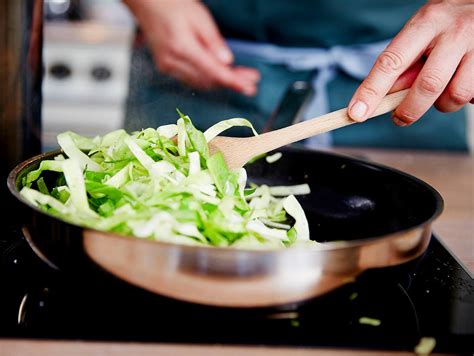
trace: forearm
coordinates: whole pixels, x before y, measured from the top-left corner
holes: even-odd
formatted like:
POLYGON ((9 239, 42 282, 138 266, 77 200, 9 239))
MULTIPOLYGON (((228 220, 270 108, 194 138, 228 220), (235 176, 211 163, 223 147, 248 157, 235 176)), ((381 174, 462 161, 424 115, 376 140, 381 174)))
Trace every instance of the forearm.
POLYGON ((195 87, 206 89, 217 87, 225 87, 252 96, 256 91, 256 83, 260 76, 254 68, 232 66, 233 55, 224 40, 209 10, 198 0, 123 0, 135 16, 144 34, 159 70, 195 87))

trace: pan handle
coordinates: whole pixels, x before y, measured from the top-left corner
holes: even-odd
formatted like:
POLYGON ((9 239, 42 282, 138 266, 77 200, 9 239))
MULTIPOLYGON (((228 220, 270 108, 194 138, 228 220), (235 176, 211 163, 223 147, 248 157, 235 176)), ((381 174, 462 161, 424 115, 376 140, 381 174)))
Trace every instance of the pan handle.
POLYGON ((289 125, 292 125, 302 121, 302 116, 311 100, 313 96, 314 92, 312 85, 305 81, 296 81, 289 85, 280 101, 264 125, 263 130, 264 133, 285 127, 289 125))

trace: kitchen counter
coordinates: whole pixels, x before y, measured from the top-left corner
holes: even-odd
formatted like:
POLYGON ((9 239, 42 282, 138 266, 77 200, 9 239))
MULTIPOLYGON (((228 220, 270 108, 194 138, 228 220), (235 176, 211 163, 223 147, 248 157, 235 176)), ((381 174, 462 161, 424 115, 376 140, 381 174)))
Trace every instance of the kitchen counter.
MULTIPOLYGON (((382 164, 396 168, 411 174, 427 182, 440 192, 445 201, 445 210, 434 226, 435 232, 439 238, 458 258, 470 271, 474 273, 474 157, 466 154, 401 151, 390 151, 369 149, 337 149, 338 152, 363 157, 382 164)), ((22 341, 0 339, 0 356, 39 355, 105 355, 109 356, 120 355, 170 355, 183 354, 193 356, 215 354, 224 356, 231 355, 285 355, 290 354, 297 355, 313 355, 316 349, 279 347, 213 346, 203 346, 164 344, 110 343, 74 341, 22 341)), ((318 355, 404 355, 410 353, 394 352, 366 351, 367 352, 334 349, 318 349, 318 355)))

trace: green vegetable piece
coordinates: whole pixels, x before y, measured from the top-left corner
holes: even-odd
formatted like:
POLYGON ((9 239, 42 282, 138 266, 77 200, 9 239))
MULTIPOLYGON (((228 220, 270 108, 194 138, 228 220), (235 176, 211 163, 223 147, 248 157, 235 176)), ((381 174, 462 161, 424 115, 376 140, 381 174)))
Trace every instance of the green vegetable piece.
POLYGON ((292 319, 290 322, 291 326, 296 328, 300 326, 300 321, 296 319, 292 319))
POLYGON ((36 183, 40 192, 44 194, 48 195, 50 194, 43 177, 40 177, 37 181, 36 183))
POLYGON ((293 227, 287 232, 288 240, 289 241, 284 241, 283 243, 288 246, 292 244, 296 241, 297 237, 297 233, 295 228, 293 227))
POLYGON ((115 202, 118 202, 122 198, 123 194, 121 191, 111 186, 93 181, 87 181, 86 179, 85 184, 86 190, 89 195, 95 198, 99 198, 106 197, 110 199, 115 202))
POLYGON ((432 337, 422 337, 419 342, 417 346, 414 348, 414 352, 418 355, 423 356, 430 355, 434 349, 436 345, 436 339, 432 337))
POLYGON ((224 130, 236 126, 252 127, 249 121, 242 119, 229 119, 214 125, 204 134, 194 127, 189 117, 178 111, 181 117, 176 124, 141 130, 130 135, 123 130, 112 131, 104 136, 91 139, 69 132, 58 135, 58 140, 64 152, 53 160, 43 161, 37 169, 32 171, 23 178, 22 198, 40 209, 72 223, 114 233, 137 236, 141 238, 194 245, 226 246, 249 249, 274 248, 309 242, 308 225, 302 209, 298 202, 291 194, 305 194, 309 192, 308 187, 304 185, 272 187, 247 184, 247 172, 243 168, 230 172, 221 153, 210 155, 207 141, 224 130))
POLYGON ((261 154, 254 157, 250 159, 247 163, 247 164, 251 164, 256 162, 266 157, 266 156, 265 152, 264 154, 261 154))
POLYGON ((349 298, 352 302, 354 300, 358 297, 358 293, 357 292, 353 292, 350 296, 349 298))
POLYGON ((228 240, 221 234, 217 231, 211 228, 206 228, 203 233, 209 239, 210 243, 215 246, 227 246, 228 244, 228 240))
POLYGON ((80 167, 80 163, 78 160, 68 159, 63 162, 63 169, 66 181, 70 191, 72 204, 77 211, 87 216, 92 217, 96 217, 95 211, 91 210, 88 203, 86 190, 84 182, 83 174, 80 167))
POLYGON ((70 194, 66 188, 65 190, 65 186, 60 186, 58 187, 54 187, 52 191, 51 192, 51 196, 52 196, 64 204, 66 203, 70 196, 70 194))
POLYGON ((190 119, 190 118, 182 113, 177 109, 177 111, 181 118, 184 122, 187 135, 194 151, 198 151, 202 158, 202 159, 206 160, 209 156, 209 148, 205 137, 203 133, 195 128, 190 119))
POLYGON ((251 195, 251 194, 255 193, 256 189, 256 187, 252 187, 250 188, 246 188, 244 191, 244 195, 247 196, 251 195))
POLYGON ((109 175, 105 172, 102 172, 86 171, 84 175, 85 180, 93 181, 97 182, 101 182, 109 175))
POLYGON ((363 317, 359 318, 359 320, 360 325, 361 324, 374 326, 376 327, 381 325, 381 321, 378 319, 376 319, 368 317, 363 317))
POLYGON ((28 173, 26 177, 27 178, 23 180, 23 186, 27 186, 38 179, 42 173, 43 171, 47 171, 62 172, 62 161, 46 160, 41 162, 39 168, 28 173))
POLYGON ((257 136, 258 134, 251 123, 247 120, 242 118, 234 118, 221 121, 209 128, 203 133, 205 137, 207 142, 211 141, 214 138, 219 135, 224 131, 233 127, 240 126, 247 127, 251 129, 253 134, 257 136))
POLYGON ((208 169, 219 192, 224 196, 226 192, 226 184, 229 180, 230 173, 226 164, 223 156, 221 152, 217 152, 217 153, 210 157, 207 162, 208 169))
POLYGON ((107 200, 107 201, 99 206, 98 211, 100 215, 107 217, 112 215, 115 209, 115 206, 111 200, 107 200))

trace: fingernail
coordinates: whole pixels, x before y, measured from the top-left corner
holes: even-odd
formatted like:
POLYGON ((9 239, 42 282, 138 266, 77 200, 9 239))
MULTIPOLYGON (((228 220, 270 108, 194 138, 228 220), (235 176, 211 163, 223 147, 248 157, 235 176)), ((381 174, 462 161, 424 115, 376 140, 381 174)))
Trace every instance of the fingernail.
POLYGON ((402 121, 394 114, 392 114, 392 121, 393 121, 395 125, 403 127, 408 125, 408 124, 402 121))
POLYGON ((222 48, 218 50, 217 55, 218 59, 223 62, 226 63, 231 63, 233 59, 233 55, 231 51, 229 49, 225 48, 222 48))
POLYGON ((351 107, 349 112, 349 116, 353 119, 357 121, 361 121, 363 120, 368 108, 367 104, 361 101, 356 101, 351 107))

